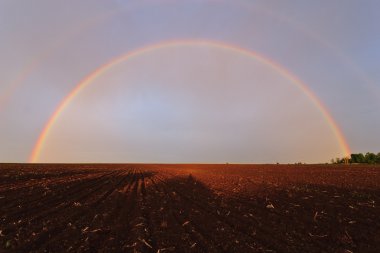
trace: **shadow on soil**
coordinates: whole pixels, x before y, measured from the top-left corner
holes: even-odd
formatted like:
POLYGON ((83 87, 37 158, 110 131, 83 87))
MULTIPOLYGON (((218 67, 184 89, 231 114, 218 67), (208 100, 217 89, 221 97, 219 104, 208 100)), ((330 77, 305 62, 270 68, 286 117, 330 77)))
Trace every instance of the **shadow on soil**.
MULTIPOLYGON (((181 247, 178 243, 175 247, 187 252, 193 243, 197 243, 198 247, 204 251, 229 252, 280 252, 380 252, 380 222, 378 214, 380 210, 376 205, 379 201, 380 191, 359 189, 351 190, 337 187, 305 184, 289 188, 261 190, 259 194, 251 194, 239 193, 231 195, 225 195, 215 192, 193 176, 177 177, 158 183, 157 188, 166 189, 165 199, 159 198, 161 202, 170 201, 168 208, 172 210, 173 216, 185 231, 189 232, 188 247, 181 247)), ((179 235, 175 236, 173 231, 172 241, 183 243, 179 235)))
POLYGON ((313 185, 300 185, 292 188, 274 189, 261 189, 259 193, 237 193, 229 195, 214 191, 191 175, 181 177, 161 178, 155 171, 126 173, 117 170, 98 177, 83 180, 80 184, 66 183, 49 186, 49 191, 46 195, 42 188, 24 189, 8 195, 4 199, 0 199, 0 213, 2 221, 0 226, 2 248, 12 252, 42 252, 46 251, 57 252, 300 252, 380 252, 380 227, 378 213, 379 192, 371 192, 363 190, 353 191, 332 187, 313 185))

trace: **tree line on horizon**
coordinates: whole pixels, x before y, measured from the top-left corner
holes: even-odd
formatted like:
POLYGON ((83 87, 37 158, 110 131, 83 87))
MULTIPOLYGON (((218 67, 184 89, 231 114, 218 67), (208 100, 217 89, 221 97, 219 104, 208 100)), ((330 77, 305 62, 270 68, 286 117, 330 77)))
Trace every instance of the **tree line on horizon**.
POLYGON ((380 164, 380 152, 376 154, 374 153, 368 152, 365 154, 361 153, 351 154, 350 157, 338 158, 333 159, 332 158, 331 163, 335 164, 350 163, 369 164, 380 164))

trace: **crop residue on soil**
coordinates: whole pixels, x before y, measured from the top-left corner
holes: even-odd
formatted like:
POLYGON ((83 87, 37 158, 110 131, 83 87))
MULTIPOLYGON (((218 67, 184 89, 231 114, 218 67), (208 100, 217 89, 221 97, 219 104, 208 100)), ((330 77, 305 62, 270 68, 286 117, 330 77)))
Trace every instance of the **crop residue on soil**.
POLYGON ((373 166, 343 165, 167 165, 119 164, 75 165, 1 164, 0 172, 0 251, 21 252, 214 252, 380 252, 380 167, 373 166))

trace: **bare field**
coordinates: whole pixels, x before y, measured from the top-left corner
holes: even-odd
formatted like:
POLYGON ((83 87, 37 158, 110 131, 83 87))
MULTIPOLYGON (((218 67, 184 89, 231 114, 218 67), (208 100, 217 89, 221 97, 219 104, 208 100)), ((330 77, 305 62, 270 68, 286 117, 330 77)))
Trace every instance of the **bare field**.
POLYGON ((380 252, 380 167, 352 165, 200 165, 84 164, 80 165, 72 164, 0 164, 0 252, 153 252, 157 253, 170 252, 365 252, 380 252))

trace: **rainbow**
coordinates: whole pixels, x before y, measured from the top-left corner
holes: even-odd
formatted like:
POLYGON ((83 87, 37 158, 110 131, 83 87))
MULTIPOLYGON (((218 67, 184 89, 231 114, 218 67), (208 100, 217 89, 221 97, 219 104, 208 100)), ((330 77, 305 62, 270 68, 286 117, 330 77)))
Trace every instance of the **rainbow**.
MULTIPOLYGON (((127 11, 132 11, 143 7, 133 6, 126 9, 115 9, 100 15, 81 24, 71 31, 55 42, 55 44, 48 48, 26 66, 13 81, 6 85, 4 89, 0 93, 0 112, 4 109, 14 93, 18 90, 23 82, 32 75, 31 74, 49 58, 50 58, 54 51, 64 46, 67 41, 86 30, 93 27, 98 24, 109 19, 109 18, 127 11)), ((372 79, 363 72, 356 63, 339 48, 322 37, 318 34, 312 31, 306 27, 294 22, 293 20, 286 16, 281 15, 263 7, 253 6, 249 3, 238 2, 238 4, 247 10, 254 11, 258 11, 278 20, 299 31, 317 42, 327 48, 333 53, 352 70, 363 79, 363 80, 369 87, 374 95, 378 97, 379 95, 377 87, 372 79)), ((155 4, 170 4, 174 1, 165 1, 161 0, 162 1, 155 4)))
POLYGON ((339 144, 346 156, 350 154, 350 148, 341 130, 327 109, 306 84, 288 70, 270 59, 259 54, 259 53, 237 46, 217 41, 205 40, 198 40, 191 39, 187 40, 176 40, 166 41, 136 49, 127 53, 112 59, 107 63, 97 68, 78 83, 75 87, 59 104, 43 128, 34 147, 28 161, 33 163, 38 161, 45 142, 50 132, 56 121, 64 110, 77 95, 100 76, 117 65, 133 58, 158 50, 175 47, 196 46, 202 47, 206 46, 226 50, 245 55, 249 57, 253 58, 263 64, 272 68, 295 85, 313 102, 327 122, 336 137, 339 144))

